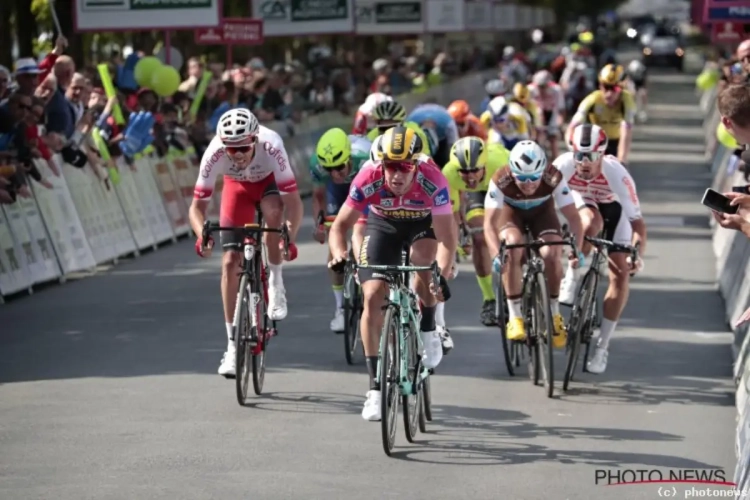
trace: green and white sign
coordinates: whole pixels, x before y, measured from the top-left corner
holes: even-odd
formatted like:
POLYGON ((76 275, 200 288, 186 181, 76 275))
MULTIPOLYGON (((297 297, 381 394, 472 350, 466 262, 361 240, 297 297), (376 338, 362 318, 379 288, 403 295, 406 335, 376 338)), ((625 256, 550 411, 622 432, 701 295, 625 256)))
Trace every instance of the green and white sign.
POLYGON ((365 35, 380 34, 411 34, 424 33, 424 14, 425 6, 423 0, 356 0, 356 33, 365 35))
POLYGON ((281 36, 292 36, 322 34, 351 33, 354 29, 353 0, 253 0, 253 18, 264 20, 264 37, 281 36))
POLYGON ((219 0, 75 0, 76 28, 77 32, 116 30, 170 30, 218 27, 220 23, 219 0))

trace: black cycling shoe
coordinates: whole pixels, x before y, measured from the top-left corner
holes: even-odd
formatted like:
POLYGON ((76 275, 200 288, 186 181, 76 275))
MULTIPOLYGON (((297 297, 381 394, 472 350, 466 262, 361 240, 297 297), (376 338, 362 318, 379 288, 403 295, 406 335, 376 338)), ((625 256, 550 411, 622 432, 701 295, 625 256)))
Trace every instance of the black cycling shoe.
POLYGON ((488 300, 483 302, 482 308, 480 314, 480 319, 481 323, 485 326, 496 326, 497 320, 495 314, 495 300, 488 300))

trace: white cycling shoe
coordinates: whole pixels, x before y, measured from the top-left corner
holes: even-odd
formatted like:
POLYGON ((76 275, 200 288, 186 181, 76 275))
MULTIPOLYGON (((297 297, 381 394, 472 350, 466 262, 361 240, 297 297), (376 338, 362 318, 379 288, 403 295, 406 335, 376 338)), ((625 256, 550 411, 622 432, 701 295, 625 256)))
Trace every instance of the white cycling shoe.
POLYGON ((569 306, 572 306, 575 300, 578 286, 578 279, 572 279, 566 274, 561 283, 560 290, 559 299, 559 303, 569 306))
POLYGON ((236 373, 235 358, 235 349, 233 345, 232 347, 227 349, 222 358, 220 366, 217 373, 227 378, 231 378, 235 377, 236 373))
POLYGON ((591 360, 587 364, 587 368, 588 372, 595 374, 602 374, 606 371, 608 360, 608 349, 601 347, 596 347, 594 354, 591 360))
POLYGON ((422 355, 422 362, 425 367, 429 369, 432 369, 438 366, 442 359, 443 355, 443 347, 441 337, 437 330, 426 332, 420 332, 424 348, 422 355))
POLYGON ((381 421, 381 392, 378 390, 369 390, 366 395, 366 399, 361 415, 364 420, 371 421, 381 421))
POLYGON ((283 287, 275 286, 269 286, 268 290, 269 294, 268 313, 269 320, 284 320, 288 312, 287 306, 287 302, 285 294, 285 290, 283 287))
POLYGON ((344 313, 343 309, 337 309, 333 318, 330 323, 330 327, 331 331, 338 333, 344 332, 345 328, 345 322, 344 313))

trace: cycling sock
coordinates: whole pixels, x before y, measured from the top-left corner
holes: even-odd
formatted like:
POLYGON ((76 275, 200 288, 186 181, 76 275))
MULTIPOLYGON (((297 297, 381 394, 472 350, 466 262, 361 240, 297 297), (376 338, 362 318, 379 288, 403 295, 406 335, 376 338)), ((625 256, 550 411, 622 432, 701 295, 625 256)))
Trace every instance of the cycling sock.
POLYGON ((335 297, 337 311, 343 308, 343 285, 332 285, 333 293, 335 297))
POLYGON ((444 314, 445 302, 438 302, 435 308, 435 322, 437 326, 445 327, 446 323, 445 322, 444 314))
POLYGON ((228 349, 232 348, 234 346, 234 342, 231 339, 233 327, 233 323, 229 322, 226 322, 225 324, 227 336, 228 344, 228 349))
POLYGON ((477 276, 477 280, 482 293, 483 299, 485 301, 495 301, 495 295, 492 283, 492 274, 485 276, 477 276))
POLYGON ((597 345, 599 347, 606 349, 608 348, 610 338, 614 331, 618 321, 609 320, 603 317, 601 321, 601 326, 599 338, 597 345))
POLYGON ((380 389, 379 385, 376 381, 377 372, 378 356, 367 356, 365 359, 367 369, 369 377, 370 390, 378 390, 380 389))
POLYGON ((509 299, 507 300, 509 315, 509 319, 512 319, 522 317, 521 310, 521 305, 522 301, 521 297, 516 299, 509 299))
POLYGON ((268 266, 269 270, 269 286, 274 287, 279 287, 283 288, 282 268, 282 264, 270 264, 270 262, 268 266))
POLYGON ((420 323, 420 330, 423 332, 431 332, 436 330, 436 323, 435 316, 436 306, 429 307, 422 304, 421 309, 421 313, 422 315, 420 323))
POLYGON ((550 307, 552 315, 558 315, 560 314, 559 307, 559 301, 557 297, 553 298, 550 298, 550 307))

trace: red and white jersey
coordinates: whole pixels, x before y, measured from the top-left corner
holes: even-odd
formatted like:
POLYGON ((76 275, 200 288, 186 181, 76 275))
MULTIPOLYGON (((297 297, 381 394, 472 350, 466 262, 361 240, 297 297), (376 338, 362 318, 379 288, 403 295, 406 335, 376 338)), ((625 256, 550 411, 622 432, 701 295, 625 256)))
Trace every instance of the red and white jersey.
POLYGON ((600 174, 591 180, 584 180, 577 173, 572 151, 559 156, 552 164, 562 173, 574 195, 579 206, 586 203, 596 205, 617 202, 622 206, 623 213, 632 221, 642 218, 638 196, 633 178, 624 166, 613 156, 607 155, 602 158, 600 174))
POLYGON ((549 82, 543 94, 540 90, 538 86, 532 83, 528 85, 531 97, 542 111, 560 111, 566 109, 564 93, 560 86, 553 82, 549 82))
POLYGON ((374 120, 371 119, 371 115, 376 106, 381 103, 387 101, 392 101, 393 98, 383 93, 377 92, 367 96, 365 102, 359 107, 355 117, 352 133, 354 135, 364 135, 375 126, 374 120))
POLYGON ((254 156, 249 165, 241 169, 236 167, 226 152, 223 144, 218 136, 214 137, 202 157, 200 167, 199 174, 194 191, 194 198, 206 200, 210 199, 213 193, 216 181, 219 175, 241 182, 254 183, 261 181, 270 175, 274 175, 276 184, 281 194, 287 194, 297 191, 296 179, 288 158, 282 138, 274 131, 261 125, 258 133, 254 156))

